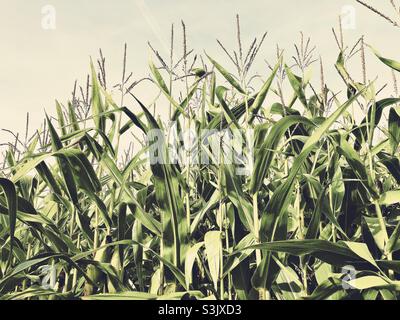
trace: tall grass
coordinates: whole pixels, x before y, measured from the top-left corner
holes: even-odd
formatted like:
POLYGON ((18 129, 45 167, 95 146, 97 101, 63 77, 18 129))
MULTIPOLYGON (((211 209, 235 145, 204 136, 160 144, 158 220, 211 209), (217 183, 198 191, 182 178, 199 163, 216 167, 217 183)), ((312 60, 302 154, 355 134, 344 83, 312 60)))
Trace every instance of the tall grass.
MULTIPOLYGON (((0 299, 241 299, 395 299, 399 297, 400 176, 398 150, 400 139, 400 119, 397 94, 385 98, 369 79, 366 70, 364 37, 353 46, 346 46, 341 32, 334 31, 339 50, 335 66, 343 82, 344 96, 331 90, 325 80, 322 58, 317 57, 310 40, 302 35, 291 59, 277 46, 275 61, 270 61, 266 75, 251 75, 251 69, 266 38, 266 33, 245 48, 241 39, 240 20, 236 18, 237 48, 233 51, 217 41, 234 67, 233 73, 226 69, 227 62, 218 62, 208 55, 195 55, 187 42, 186 25, 182 22, 182 52, 175 47, 177 30, 171 27, 171 53, 166 59, 149 43, 153 55, 149 68, 151 77, 134 81, 126 69, 128 54, 125 46, 121 81, 116 87, 121 95, 111 95, 106 77, 106 63, 101 51, 97 65, 92 61, 87 83, 82 88, 75 84, 72 102, 56 103, 55 118, 47 116, 41 129, 21 142, 18 134, 7 150, 0 180, 0 299), (234 163, 226 162, 226 153, 211 153, 213 142, 223 151, 225 142, 201 135, 206 130, 240 130, 244 154, 234 154, 234 163), (183 133, 191 128, 201 136, 195 148, 186 148, 176 163, 168 159, 173 132, 183 133), (151 81, 159 92, 159 99, 148 103, 137 98, 132 90, 143 81, 151 81), (357 58, 362 72, 362 83, 354 80, 347 69, 348 62, 357 58), (152 163, 147 156, 151 145, 156 142, 164 161, 152 163), (199 149, 211 155, 210 163, 195 162, 193 153, 199 149), (321 70, 316 80, 309 77, 311 67, 321 70), (166 135, 157 139, 150 134, 159 129, 166 135), (243 159, 251 159, 252 165, 243 168, 243 159), (355 113, 363 113, 363 119, 358 122, 355 113), (249 170, 248 174, 237 174, 244 169, 249 170)), ((400 72, 399 62, 384 58, 374 50, 383 67, 400 72)))

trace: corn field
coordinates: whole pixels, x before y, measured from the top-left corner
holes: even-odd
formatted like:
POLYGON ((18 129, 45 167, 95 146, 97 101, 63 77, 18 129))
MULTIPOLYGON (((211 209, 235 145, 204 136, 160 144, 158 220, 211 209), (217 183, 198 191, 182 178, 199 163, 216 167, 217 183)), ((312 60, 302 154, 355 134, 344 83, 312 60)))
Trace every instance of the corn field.
POLYGON ((233 52, 218 41, 220 48, 226 55, 226 61, 216 61, 206 53, 196 54, 187 47, 186 26, 182 23, 183 45, 179 52, 174 43, 176 30, 171 29, 171 54, 165 58, 150 44, 149 77, 133 81, 126 70, 127 46, 124 51, 124 65, 121 82, 112 88, 108 83, 104 56, 92 62, 87 83, 81 87, 76 84, 71 102, 57 102, 41 127, 25 137, 15 134, 5 153, 0 179, 0 299, 60 300, 67 299, 97 300, 102 299, 154 300, 159 299, 275 300, 326 299, 396 300, 400 295, 400 166, 399 160, 400 114, 396 77, 400 63, 384 57, 361 39, 351 46, 344 45, 340 30, 334 30, 338 54, 335 69, 343 84, 340 92, 331 90, 324 77, 324 64, 307 38, 302 35, 293 58, 277 47, 274 61, 265 64, 264 74, 251 73, 254 61, 261 58, 266 33, 247 48, 242 45, 239 20, 237 16, 237 47, 233 52), (384 70, 393 71, 394 93, 388 94, 366 76, 365 51, 372 52, 384 70), (141 82, 147 82, 159 94, 150 102, 138 99, 141 82), (362 74, 361 80, 354 80, 347 66, 355 59, 362 74), (188 145, 187 139, 177 139, 189 132, 196 138, 188 145), (312 67, 317 77, 310 77, 312 67))

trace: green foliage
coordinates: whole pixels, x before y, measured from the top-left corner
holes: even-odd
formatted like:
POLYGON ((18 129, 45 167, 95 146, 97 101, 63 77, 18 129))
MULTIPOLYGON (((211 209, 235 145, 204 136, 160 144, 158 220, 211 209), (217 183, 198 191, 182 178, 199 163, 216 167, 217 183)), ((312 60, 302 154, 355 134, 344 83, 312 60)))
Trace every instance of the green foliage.
MULTIPOLYGON (((161 68, 150 62, 153 85, 162 97, 156 103, 139 100, 121 85, 121 105, 115 102, 91 63, 91 92, 85 104, 87 112, 83 119, 78 112, 76 100, 64 105, 56 101, 57 120, 46 116, 46 129, 38 133, 19 158, 10 149, 6 156, 7 166, 1 173, 0 186, 0 299, 150 299, 334 299, 383 299, 400 297, 400 178, 398 150, 400 140, 399 99, 381 96, 374 91, 374 83, 362 84, 352 81, 346 66, 346 55, 342 50, 336 65, 349 97, 338 96, 324 83, 317 93, 308 74, 310 66, 298 63, 290 67, 281 53, 264 80, 257 82, 247 76, 255 51, 254 46, 247 59, 238 53, 235 63, 239 74, 231 73, 209 56, 210 65, 199 65, 187 70, 188 53, 180 60, 186 73, 182 79, 185 89, 173 90, 175 72, 162 61, 161 68), (226 163, 212 154, 210 163, 196 163, 185 157, 175 162, 168 161, 171 147, 169 121, 175 121, 179 133, 192 126, 201 137, 191 152, 210 152, 215 141, 201 130, 240 129, 244 138, 241 145, 245 158, 255 161, 247 175, 239 175, 240 162, 226 163), (124 139, 133 139, 137 131, 148 136, 150 144, 158 141, 163 163, 150 163, 147 157, 149 146, 140 137, 129 157, 123 159, 124 139), (148 135, 154 128, 166 134, 160 141, 148 135), (43 286, 49 275, 55 277, 51 285, 43 286), (245 133, 253 130, 255 139, 248 139, 245 133), (388 121, 383 117, 386 107, 390 107, 388 121), (346 271, 350 265, 354 273, 351 279, 346 271), (171 112, 167 120, 164 115, 169 106, 171 112), (353 115, 363 111, 361 120, 353 115)), ((398 71, 398 63, 374 52, 385 65, 398 71)))

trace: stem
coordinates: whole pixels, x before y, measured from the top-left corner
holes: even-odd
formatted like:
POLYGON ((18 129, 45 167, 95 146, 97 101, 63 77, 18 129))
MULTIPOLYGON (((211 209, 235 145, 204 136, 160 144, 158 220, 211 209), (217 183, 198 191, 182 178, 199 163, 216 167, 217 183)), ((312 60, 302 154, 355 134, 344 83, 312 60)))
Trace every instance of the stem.
MULTIPOLYGON (((254 232, 256 244, 260 243, 259 232, 259 227, 258 208, 258 192, 256 192, 253 196, 253 222, 254 232)), ((261 262, 261 252, 258 248, 256 251, 255 249, 256 257, 256 265, 258 266, 261 262)))
MULTIPOLYGON (((191 113, 189 97, 188 71, 187 58, 187 45, 186 28, 185 23, 181 20, 183 32, 183 51, 184 57, 183 61, 184 63, 185 85, 187 101, 187 116, 188 114, 187 126, 186 128, 189 135, 189 142, 190 142, 191 119, 191 113)), ((185 200, 186 204, 186 216, 188 228, 188 234, 190 234, 190 171, 191 163, 190 159, 191 153, 190 154, 191 147, 190 143, 189 144, 189 148, 186 154, 187 158, 187 166, 186 179, 188 186, 188 190, 186 194, 185 200)), ((172 30, 171 43, 171 64, 172 66, 173 40, 173 32, 172 30)), ((171 83, 171 91, 172 89, 172 81, 171 83)), ((186 118, 184 121, 186 122, 186 118)))
MULTIPOLYGON (((220 260, 220 276, 219 274, 220 280, 220 299, 223 300, 224 298, 224 287, 223 268, 223 248, 222 237, 221 237, 220 242, 221 240, 220 260)), ((219 212, 220 226, 220 233, 221 235, 222 236, 224 223, 225 219, 225 206, 223 202, 220 206, 219 212)))
MULTIPOLYGON (((296 199, 295 206, 297 213, 298 218, 299 228, 298 236, 300 240, 304 240, 304 213, 302 209, 301 211, 301 201, 300 186, 298 182, 297 181, 296 192, 296 199)), ((300 267, 302 271, 303 288, 303 292, 304 292, 306 297, 308 295, 307 274, 307 266, 305 262, 305 257, 301 255, 300 260, 300 267)))
MULTIPOLYGON (((120 106, 122 109, 124 102, 124 98, 125 94, 124 89, 125 91, 125 84, 126 66, 127 46, 126 42, 124 48, 123 68, 121 84, 121 95, 120 106)), ((121 134, 120 133, 122 117, 122 113, 120 111, 118 114, 118 118, 116 131, 117 139, 116 137, 115 156, 115 160, 119 159, 118 158, 118 154, 120 142, 120 138, 121 134)))
POLYGON ((72 239, 74 228, 74 222, 76 213, 76 209, 74 209, 71 216, 70 225, 70 236, 72 239))
MULTIPOLYGON (((77 283, 77 277, 78 273, 76 268, 74 268, 73 271, 72 288, 72 290, 74 290, 77 283)), ((78 234, 77 247, 78 250, 80 250, 80 234, 78 234)))
MULTIPOLYGON (((384 241, 385 245, 388 243, 389 239, 385 222, 378 200, 374 200, 374 203, 379 224, 384 236, 384 241)), ((386 255, 388 261, 392 261, 393 260, 392 253, 387 253, 387 257, 386 255)), ((389 270, 389 276, 392 280, 394 278, 394 274, 393 270, 389 270)))
POLYGON ((95 221, 94 238, 94 249, 96 249, 98 248, 99 240, 98 223, 98 210, 96 207, 95 212, 95 221))
MULTIPOLYGON (((332 183, 332 177, 329 176, 329 169, 328 172, 328 179, 330 179, 330 183, 328 187, 329 199, 329 203, 331 210, 332 214, 335 215, 334 209, 333 206, 333 202, 332 183)), ((334 224, 332 224, 332 242, 335 243, 336 243, 337 234, 336 232, 336 228, 334 224)), ((331 146, 328 142, 328 164, 330 163, 331 159, 331 146)))
POLYGON ((374 200, 374 203, 379 224, 384 236, 385 244, 389 239, 388 235, 384 218, 382 214, 382 212, 380 206, 378 202, 378 200, 374 200))
MULTIPOLYGON (((254 231, 255 243, 258 244, 260 243, 260 238, 259 231, 260 227, 259 227, 258 206, 258 192, 256 192, 253 196, 253 223, 254 231)), ((262 257, 261 254, 261 250, 257 249, 255 250, 256 260, 256 264, 257 268, 260 265, 262 257)), ((263 289, 259 289, 258 291, 259 295, 259 300, 266 300, 267 298, 267 290, 263 289)))
MULTIPOLYGON (((161 260, 160 263, 160 284, 159 291, 161 291, 163 289, 164 285, 164 276, 165 272, 164 268, 164 264, 161 260)), ((163 243, 163 241, 160 241, 160 256, 163 257, 164 248, 163 243)))
MULTIPOLYGON (((227 276, 228 280, 228 299, 231 300, 232 300, 232 295, 231 297, 232 291, 232 277, 231 272, 228 272, 227 276)), ((226 227, 225 230, 225 247, 227 251, 227 252, 231 253, 230 252, 228 233, 228 227, 226 227)), ((221 278, 223 274, 223 270, 221 270, 221 278)), ((222 267, 221 269, 223 269, 222 267)))

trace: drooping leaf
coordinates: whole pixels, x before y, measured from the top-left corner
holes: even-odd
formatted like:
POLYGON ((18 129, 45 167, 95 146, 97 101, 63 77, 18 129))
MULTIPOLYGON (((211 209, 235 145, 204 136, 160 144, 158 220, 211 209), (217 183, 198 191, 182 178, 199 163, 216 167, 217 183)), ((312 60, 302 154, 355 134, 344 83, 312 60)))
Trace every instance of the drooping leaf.
POLYGON ((215 290, 219 289, 218 288, 218 283, 220 270, 221 266, 220 262, 221 262, 222 247, 221 240, 221 233, 218 231, 210 231, 206 233, 204 238, 205 250, 207 256, 207 260, 210 271, 212 278, 215 290))

